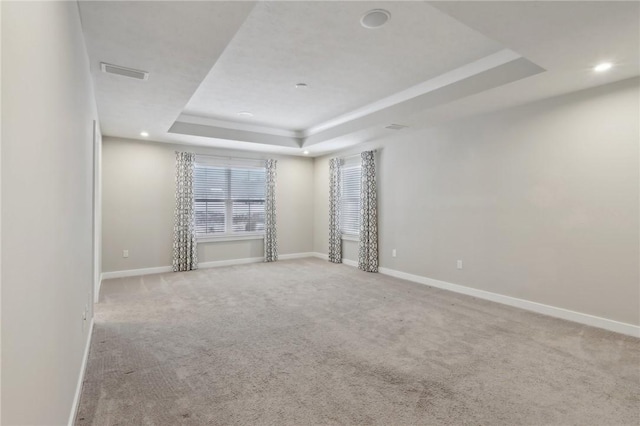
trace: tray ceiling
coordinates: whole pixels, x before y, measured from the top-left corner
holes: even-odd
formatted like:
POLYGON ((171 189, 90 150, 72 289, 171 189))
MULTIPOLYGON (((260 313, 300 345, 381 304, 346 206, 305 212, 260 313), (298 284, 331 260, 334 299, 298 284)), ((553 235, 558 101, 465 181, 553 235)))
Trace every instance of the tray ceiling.
POLYGON ((634 2, 364 2, 358 1, 310 2, 127 2, 80 1, 79 5, 94 82, 102 130, 105 135, 135 138, 144 130, 156 141, 297 154, 307 149, 314 155, 388 135, 388 124, 409 125, 403 132, 444 121, 639 75, 639 4, 634 2), (150 72, 148 80, 142 81, 100 72, 102 62, 150 72), (387 9, 392 18, 381 28, 365 29, 359 19, 370 9, 387 9), (616 61, 613 73, 595 78, 590 67, 604 59, 616 61), (306 89, 296 89, 295 83, 307 83, 306 89), (252 117, 240 116, 238 112, 251 112, 252 117))

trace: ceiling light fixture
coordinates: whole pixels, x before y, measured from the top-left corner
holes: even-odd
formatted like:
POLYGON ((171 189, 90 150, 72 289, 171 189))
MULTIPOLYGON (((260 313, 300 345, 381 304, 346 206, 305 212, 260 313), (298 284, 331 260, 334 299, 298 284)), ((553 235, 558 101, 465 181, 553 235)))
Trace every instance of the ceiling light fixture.
POLYGON ((149 135, 149 133, 145 131, 142 131, 140 134, 140 136, 144 137, 148 137, 149 135))
POLYGON ((378 28, 382 26, 390 19, 391 15, 387 10, 381 9, 374 9, 369 11, 361 18, 360 22, 363 27, 370 29, 378 28))
POLYGON ((309 153, 308 149, 307 151, 306 149, 303 153, 304 155, 308 155, 309 153))
POLYGON ((305 83, 297 83, 295 86, 296 89, 307 89, 308 87, 309 86, 305 83))
POLYGON ((609 62, 607 62, 599 64, 592 69, 597 72, 601 72, 606 71, 612 68, 613 64, 609 62))
POLYGON ((238 112, 238 115, 242 117, 253 117, 253 113, 246 111, 240 111, 242 112, 238 112))

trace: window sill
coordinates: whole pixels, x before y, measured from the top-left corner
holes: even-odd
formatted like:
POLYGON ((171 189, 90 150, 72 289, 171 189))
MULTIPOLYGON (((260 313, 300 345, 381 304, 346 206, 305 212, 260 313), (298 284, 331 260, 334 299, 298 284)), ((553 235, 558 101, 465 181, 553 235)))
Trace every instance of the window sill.
POLYGON ((197 243, 220 242, 234 241, 249 240, 259 240, 264 239, 264 233, 258 234, 249 234, 231 235, 229 234, 213 236, 205 236, 197 237, 197 243))
POLYGON ((341 237, 342 240, 351 241, 359 241, 359 235, 351 234, 342 234, 341 237))

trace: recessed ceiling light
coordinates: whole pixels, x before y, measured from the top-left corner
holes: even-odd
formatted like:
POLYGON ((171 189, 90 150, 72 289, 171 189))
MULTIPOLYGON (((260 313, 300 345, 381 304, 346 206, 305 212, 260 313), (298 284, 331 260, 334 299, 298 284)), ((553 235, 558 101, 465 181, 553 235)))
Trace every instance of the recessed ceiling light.
POLYGON ((308 155, 309 153, 308 149, 307 151, 306 149, 303 153, 304 155, 308 155))
POLYGON ((149 136, 149 133, 145 131, 142 131, 140 134, 140 136, 147 137, 149 136))
POLYGON ((371 29, 378 28, 382 26, 390 19, 391 15, 387 10, 381 9, 374 9, 369 11, 362 17, 360 22, 363 27, 371 29))
POLYGON ((253 115, 253 113, 246 111, 240 111, 242 112, 238 112, 238 115, 242 117, 252 117, 253 115))
POLYGON ((297 83, 295 86, 296 89, 307 89, 308 87, 309 86, 305 83, 297 83))
POLYGON ((605 62, 605 63, 598 64, 598 65, 594 67, 594 71, 599 72, 607 71, 608 70, 612 68, 613 64, 609 62, 605 62))

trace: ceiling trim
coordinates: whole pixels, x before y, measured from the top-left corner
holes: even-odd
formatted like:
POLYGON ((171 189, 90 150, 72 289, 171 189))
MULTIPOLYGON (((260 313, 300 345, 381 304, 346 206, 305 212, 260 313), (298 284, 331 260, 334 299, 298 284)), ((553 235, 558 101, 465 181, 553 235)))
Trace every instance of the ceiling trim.
POLYGON ((215 118, 198 116, 191 114, 182 113, 177 119, 176 122, 188 123, 221 128, 254 132, 277 136, 282 136, 292 138, 302 138, 305 136, 303 132, 266 126, 258 125, 250 123, 236 121, 216 119, 215 118))
MULTIPOLYGON (((392 123, 406 124, 406 120, 417 113, 443 105, 465 97, 546 71, 544 69, 509 49, 505 49, 475 61, 341 116, 305 131, 296 131, 185 114, 181 114, 169 130, 170 133, 220 139, 234 140, 296 148, 308 147, 348 135, 361 134, 363 130, 372 129, 382 132, 390 132, 384 127, 392 123)), ((358 138, 354 138, 355 143, 363 142, 358 138)))
POLYGON ((381 99, 320 124, 311 127, 302 132, 305 138, 345 123, 371 114, 384 109, 457 82, 472 76, 520 58, 520 55, 508 49, 504 49, 500 51, 452 70, 387 97, 381 99))
POLYGON ((366 129, 377 128, 381 131, 390 132, 384 128, 391 123, 406 124, 406 120, 420 113, 484 91, 544 72, 543 68, 523 57, 519 57, 505 63, 451 83, 405 101, 388 107, 357 119, 346 122, 310 136, 304 139, 303 147, 325 142, 339 137, 343 137, 366 129))
POLYGON ((226 140, 232 140, 256 143, 258 144, 275 145, 283 147, 298 148, 302 146, 303 140, 297 137, 283 136, 245 130, 221 127, 185 122, 177 121, 169 128, 168 133, 196 136, 226 140))

